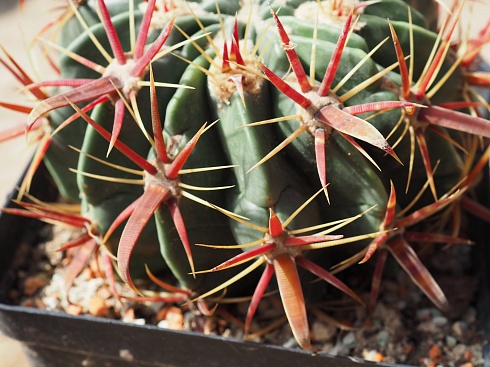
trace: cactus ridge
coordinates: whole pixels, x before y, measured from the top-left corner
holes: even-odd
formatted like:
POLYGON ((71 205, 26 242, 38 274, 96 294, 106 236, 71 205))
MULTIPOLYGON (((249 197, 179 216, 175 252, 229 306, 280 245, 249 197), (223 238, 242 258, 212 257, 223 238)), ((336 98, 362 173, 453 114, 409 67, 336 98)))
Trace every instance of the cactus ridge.
MULTIPOLYGON (((64 198, 80 204, 80 214, 68 214, 31 199, 18 202, 24 209, 3 211, 76 226, 84 233, 65 247, 79 247, 80 257, 69 273, 72 281, 91 256, 98 255, 106 266, 106 275, 115 290, 114 270, 132 287, 140 301, 197 302, 205 314, 209 297, 225 291, 229 297, 252 294, 245 319, 245 331, 249 334, 259 303, 269 290, 277 289, 294 336, 301 348, 311 349, 307 312, 310 303, 328 296, 324 280, 373 313, 388 253, 436 306, 445 311, 450 307, 442 290, 417 255, 415 242, 471 245, 459 231, 460 227, 450 210, 473 207, 466 194, 475 186, 488 159, 489 148, 480 156, 480 137, 490 137, 490 122, 479 115, 478 107, 489 108, 470 84, 488 85, 488 76, 470 70, 481 45, 489 41, 487 26, 475 40, 451 46, 461 11, 448 16, 438 35, 429 29, 424 15, 400 0, 360 1, 316 1, 294 0, 268 2, 151 0, 106 2, 99 0, 71 3, 68 9, 42 33, 54 35, 42 43, 59 53, 59 79, 34 82, 7 52, 0 61, 39 102, 34 108, 1 102, 0 106, 27 114, 26 131, 40 143, 31 171, 44 159, 64 198), (358 264, 373 264, 370 300, 366 303, 339 273, 358 264), (146 276, 171 294, 153 298, 135 285, 132 278, 146 276), (176 286, 163 283, 154 273, 169 270, 176 279, 176 286)), ((29 191, 27 182, 20 192, 29 191)))

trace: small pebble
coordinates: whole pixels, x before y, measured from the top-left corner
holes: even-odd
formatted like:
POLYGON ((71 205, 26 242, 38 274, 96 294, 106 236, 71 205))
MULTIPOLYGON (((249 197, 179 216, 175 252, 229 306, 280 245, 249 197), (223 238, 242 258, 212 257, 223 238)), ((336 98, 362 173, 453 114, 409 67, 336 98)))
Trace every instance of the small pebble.
POLYGON ((438 317, 443 316, 441 311, 439 309, 435 308, 431 308, 430 310, 433 318, 434 318, 438 317))
POLYGON ((377 362, 383 362, 385 359, 384 355, 381 353, 375 350, 368 350, 370 351, 364 350, 362 354, 364 360, 365 359, 366 361, 377 362))
POLYGON ((130 362, 132 362, 134 359, 134 357, 131 352, 127 349, 121 349, 119 352, 119 356, 124 360, 130 362))
POLYGON ((24 292, 27 296, 31 296, 33 295, 40 289, 46 285, 46 281, 42 279, 39 277, 28 277, 24 282, 24 292))
POLYGON ((464 351, 463 358, 465 362, 470 362, 472 361, 474 356, 473 352, 469 349, 467 349, 464 351))
POLYGON ((43 301, 46 306, 47 309, 50 310, 56 310, 59 303, 59 299, 56 297, 50 296, 52 297, 43 297, 43 301))
POLYGON ((169 308, 165 317, 165 319, 169 324, 169 328, 175 330, 183 330, 184 320, 182 309, 174 306, 169 308))
POLYGON ((312 334, 314 335, 314 339, 316 342, 320 342, 322 343, 327 342, 332 340, 333 338, 337 333, 337 329, 332 325, 326 324, 322 322, 317 321, 313 323, 312 328, 312 334))
POLYGON ((439 364, 442 359, 442 351, 440 347, 436 344, 434 344, 430 349, 428 355, 430 359, 435 363, 433 364, 439 364))
POLYGON ((414 351, 415 347, 413 343, 408 343, 405 348, 403 352, 404 354, 404 356, 408 356, 414 351))
POLYGON ((419 320, 421 320, 425 321, 430 320, 431 316, 431 312, 430 309, 424 308, 426 309, 421 309, 417 310, 416 314, 416 318, 419 320))
POLYGON ((169 329, 169 322, 166 320, 162 320, 157 323, 157 327, 164 329, 169 329))
POLYGON ((133 322, 135 318, 135 313, 134 308, 130 307, 132 308, 127 309, 122 316, 122 320, 129 323, 133 322))
POLYGON ((381 349, 384 349, 386 346, 388 342, 389 338, 389 333, 385 330, 383 330, 379 332, 376 337, 377 344, 379 345, 381 349))
POLYGON ((70 304, 66 309, 65 311, 69 314, 74 315, 74 316, 82 314, 83 310, 83 308, 82 307, 78 305, 70 304))
POLYGON ((435 326, 440 327, 446 326, 448 324, 448 320, 446 317, 442 316, 435 316, 432 321, 435 326))
POLYGON ((332 351, 334 347, 334 344, 330 343, 324 343, 321 348, 321 352, 326 353, 333 354, 332 351))
POLYGON ((25 307, 28 307, 37 308, 41 310, 45 310, 46 309, 46 305, 44 304, 43 300, 38 297, 30 297, 32 298, 28 298, 21 302, 21 305, 25 307))
POLYGON ((156 315, 156 319, 158 322, 164 320, 167 312, 167 308, 166 307, 162 307, 157 313, 156 315))
POLYGON ((103 278, 105 277, 105 275, 102 268, 101 267, 97 258, 98 257, 95 257, 91 259, 89 263, 89 267, 92 272, 92 274, 94 277, 103 278))
POLYGON ((454 335, 459 338, 463 336, 464 326, 462 322, 460 321, 455 321, 452 326, 452 330, 454 335))
POLYGON ((78 276, 82 279, 85 280, 91 279, 95 278, 95 275, 93 271, 89 267, 85 267, 78 276))
POLYGON ((109 310, 109 309, 106 304, 105 300, 98 296, 92 296, 89 301, 88 306, 88 311, 91 315, 96 316, 103 316, 107 314, 109 310))
POLYGON ((19 304, 24 307, 28 307, 32 308, 35 307, 35 302, 34 298, 28 298, 24 300, 19 304))
POLYGON ((453 347, 457 344, 457 339, 455 337, 448 335, 447 335, 445 339, 446 339, 446 344, 450 347, 452 348, 453 347))
POLYGON ((355 333, 353 332, 348 332, 342 339, 342 343, 345 347, 349 349, 355 347, 356 343, 357 343, 355 333))
POLYGON ((207 335, 210 334, 214 334, 216 329, 216 324, 214 320, 208 317, 204 319, 203 328, 203 333, 207 335))
POLYGON ((288 339, 283 345, 283 347, 288 348, 295 348, 297 347, 297 343, 293 336, 292 338, 288 339))
POLYGON ((144 325, 146 324, 146 320, 143 318, 138 318, 136 319, 135 319, 130 322, 131 324, 140 325, 144 325))

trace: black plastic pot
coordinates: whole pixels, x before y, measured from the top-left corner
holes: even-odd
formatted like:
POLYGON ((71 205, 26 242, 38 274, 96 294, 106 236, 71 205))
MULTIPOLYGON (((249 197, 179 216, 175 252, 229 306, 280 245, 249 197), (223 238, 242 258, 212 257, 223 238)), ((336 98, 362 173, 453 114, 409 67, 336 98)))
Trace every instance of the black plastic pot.
MULTIPOLYGON (((320 367, 333 366, 337 367, 394 366, 389 364, 377 364, 354 358, 339 357, 323 354, 314 354, 299 350, 294 350, 231 339, 188 332, 169 331, 153 326, 139 326, 112 320, 83 316, 76 317, 65 314, 5 304, 6 295, 9 291, 12 283, 7 270, 22 236, 27 231, 35 232, 37 221, 8 215, 0 215, 0 283, 2 287, 0 293, 0 330, 6 335, 23 343, 32 366, 60 367, 83 366, 123 367, 128 366, 192 367, 223 366, 279 366, 286 367, 299 366, 320 367)), ((482 279, 479 296, 481 328, 486 340, 490 339, 490 249, 490 231, 475 220, 474 224, 478 227, 477 249, 481 263, 477 264, 482 270, 482 279)), ((46 172, 41 170, 36 176, 32 187, 38 191, 31 193, 42 200, 55 200, 57 192, 49 183, 46 172)), ((490 367, 490 347, 487 341, 484 347, 485 367, 490 367)))

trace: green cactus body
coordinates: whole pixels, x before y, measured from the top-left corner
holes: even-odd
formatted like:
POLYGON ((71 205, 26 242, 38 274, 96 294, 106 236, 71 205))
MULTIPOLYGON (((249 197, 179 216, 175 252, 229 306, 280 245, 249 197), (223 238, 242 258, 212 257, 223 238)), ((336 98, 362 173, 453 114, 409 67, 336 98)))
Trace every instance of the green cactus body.
MULTIPOLYGON (((376 169, 340 136, 333 131, 328 139, 326 150, 327 164, 327 178, 330 183, 328 189, 332 208, 328 207, 329 216, 327 216, 326 221, 334 220, 332 213, 341 218, 353 216, 373 206, 378 208, 364 216, 353 225, 346 229, 348 235, 367 233, 376 231, 383 216, 383 209, 386 198, 385 190, 376 173, 376 169), (351 191, 358 193, 357 199, 347 197, 351 191), (355 178, 351 175, 355 172, 355 178)), ((313 138, 309 132, 304 132, 286 147, 286 153, 291 155, 294 165, 306 175, 312 183, 318 183, 318 176, 315 162, 313 138)), ((325 98, 317 108, 330 104, 341 106, 338 97, 373 76, 377 71, 376 65, 371 62, 367 62, 355 73, 353 77, 340 88, 336 94, 325 98)), ((283 94, 274 89, 272 103, 273 108, 272 117, 289 116, 305 113, 296 104, 283 94)), ((276 43, 270 46, 264 56, 265 64, 280 75, 288 70, 289 64, 281 47, 276 43)), ((339 82, 365 55, 362 49, 352 48, 348 45, 343 53, 342 62, 337 72, 333 85, 339 82)), ((295 49, 306 70, 312 67, 311 60, 312 39, 293 34, 289 38, 297 45, 295 49)), ((330 60, 338 34, 329 42, 323 39, 316 41, 317 51, 316 60, 330 60)), ((280 141, 294 133, 302 123, 296 119, 276 124, 280 141)), ((345 104, 355 104, 364 102, 368 96, 378 93, 380 84, 376 82, 345 102, 345 104)), ((316 64, 315 76, 321 77, 325 74, 326 62, 316 64)), ((285 17, 287 25, 290 18, 285 17)), ((291 77, 288 81, 294 83, 291 77)))
MULTIPOLYGON (((94 160, 91 155, 109 163, 128 168, 137 168, 129 159, 115 149, 107 156, 108 144, 94 129, 89 127, 85 137, 77 135, 78 139, 83 138, 82 151, 88 155, 81 155, 78 161, 77 170, 83 174, 78 174, 78 184, 82 197, 83 207, 87 210, 86 214, 97 224, 101 233, 105 233, 119 213, 140 196, 143 191, 143 186, 109 182, 87 176, 82 173, 87 173, 94 175, 111 176, 123 179, 136 179, 133 174, 110 168, 94 160)), ((159 244, 154 223, 150 223, 143 233, 138 246, 136 246, 132 268, 135 275, 142 275, 144 271, 144 262, 154 269, 161 269, 163 262, 157 255, 159 250, 159 244), (146 259, 153 259, 149 263, 146 259)), ((141 156, 146 157, 151 146, 130 114, 126 112, 120 139, 141 156)), ((187 64, 172 55, 152 62, 152 67, 155 73, 164 79, 168 83, 178 83, 180 76, 187 64)), ((110 132, 114 118, 114 108, 109 101, 104 104, 97 106, 90 116, 110 132)), ((77 41, 75 51, 93 61, 103 63, 102 55, 90 46, 92 42, 87 34, 83 34, 77 41)), ((144 87, 138 94, 137 99, 141 120, 146 124, 145 129, 149 131, 151 119, 149 104, 149 94, 144 87)), ((162 113, 175 90, 174 88, 159 88, 157 92, 162 113)), ((130 13, 125 13, 117 16, 113 21, 117 31, 126 31, 130 13)), ((108 239, 112 249, 117 249, 121 232, 120 228, 108 239)), ((79 76, 91 77, 94 73, 89 70, 73 68, 73 60, 67 61, 69 70, 79 70, 79 76)), ((91 27, 91 31, 99 40, 104 33, 103 27, 99 24, 91 27)), ((101 40, 102 45, 107 47, 109 42, 101 40)), ((121 35, 122 40, 128 38, 121 35)))
MULTIPOLYGON (((237 92, 232 96, 229 105, 222 106, 217 115, 223 123, 219 127, 225 150, 230 160, 241 165, 235 169, 238 190, 230 190, 227 195, 229 208, 232 212, 249 218, 249 222, 262 227, 267 227, 269 215, 269 208, 273 209, 278 218, 285 221, 304 203, 308 200, 314 191, 313 187, 318 186, 311 183, 295 169, 288 157, 281 155, 277 155, 263 165, 248 173, 246 168, 255 163, 256 159, 270 150, 277 139, 271 126, 239 128, 256 119, 265 117, 271 112, 260 107, 269 105, 263 103, 267 95, 263 89, 260 96, 245 94, 245 107, 237 92), (246 147, 255 147, 253 151, 243 148, 244 143, 246 147)), ((327 218, 343 219, 342 214, 334 207, 327 204, 324 197, 320 196, 306 207, 287 227, 288 231, 324 223, 327 218)), ((324 283, 311 282, 315 279, 306 272, 300 270, 302 292, 309 303, 319 299, 328 291, 324 283)), ((250 243, 260 240, 265 234, 231 219, 229 223, 236 242, 242 244, 250 243)), ((313 260, 322 267, 327 268, 339 262, 345 254, 340 256, 330 249, 305 252, 304 256, 313 260)), ((272 265, 274 256, 269 256, 267 261, 272 265)), ((347 227, 339 232, 343 233, 350 232, 347 227)), ((297 250, 295 254, 300 254, 302 250, 297 250)), ((290 256, 294 258, 293 249, 290 256)))
MULTIPOLYGON (((452 143, 428 133, 430 141, 429 152, 433 166, 436 162, 442 161, 435 178, 440 196, 452 187, 461 179, 462 163, 452 143)), ((280 18, 284 25, 290 27, 290 39, 296 45, 295 49, 306 70, 311 68, 312 49, 314 44, 316 48, 316 60, 330 60, 338 36, 334 32, 330 42, 319 36, 318 40, 312 40, 312 30, 304 31, 308 26, 300 27, 301 21, 287 16, 280 18)), ((435 35, 416 25, 412 29, 406 21, 392 21, 394 28, 402 34, 399 38, 400 44, 409 49, 409 30, 413 29, 416 47, 424 48, 426 55, 422 52, 417 54, 415 72, 420 74, 425 65, 426 59, 435 41, 435 35)), ((391 91, 392 87, 386 78, 394 74, 389 74, 383 79, 374 83, 344 102, 345 107, 362 103, 397 100, 402 97, 391 91)), ((407 168, 401 165, 389 157, 381 157, 381 154, 370 147, 366 147, 381 167, 380 177, 387 188, 390 180, 394 180, 399 192, 403 192, 408 180, 407 168)), ((377 15, 366 14, 378 12, 369 6, 361 17, 362 23, 359 34, 363 36, 371 49, 391 34, 381 30, 388 27, 388 22, 377 15), (375 38, 372 33, 377 33, 375 38)), ((352 48, 349 42, 342 55, 341 63, 334 80, 334 86, 362 59, 364 47, 352 48)), ((399 199, 405 206, 412 201, 427 178, 426 170, 422 163, 420 154, 416 152, 412 181, 416 182, 407 195, 399 195, 399 199)), ((371 62, 363 65, 336 93, 334 100, 369 78, 373 77, 377 71, 376 65, 371 62)), ((280 74, 288 72, 289 64, 282 49, 276 42, 276 46, 270 46, 264 56, 265 64, 280 74)), ((388 136, 400 119, 400 111, 393 111, 384 113, 369 120, 384 136, 388 136)), ((313 138, 303 133, 289 145, 290 150, 296 150, 295 157, 299 158, 298 164, 302 167, 308 166, 301 160, 308 156, 306 147, 313 147, 313 138)), ((456 85, 456 88, 451 88, 451 93, 440 92, 434 96, 434 102, 460 99, 460 91, 457 86, 462 85, 461 75, 457 71, 448 80, 449 85, 456 85)), ((386 67, 396 62, 393 45, 387 43, 373 54, 373 59, 386 67)), ((274 105, 280 109, 273 117, 293 115, 297 113, 294 108, 286 106, 294 103, 278 92, 274 105)), ((407 136, 400 147, 396 149, 402 162, 407 166, 410 161, 410 147, 407 136)), ((282 130, 282 138, 289 136, 298 128, 298 124, 291 122, 276 125, 282 130)), ((327 172, 327 177, 335 176, 331 184, 332 190, 336 183, 343 188, 341 175, 327 172)), ((324 76, 326 63, 316 63, 315 76, 324 76)), ((315 176, 315 167, 310 164, 314 159, 309 152, 311 178, 315 176)), ((440 74, 448 70, 450 62, 446 61, 440 74)), ((426 199, 420 201, 420 205, 427 204, 431 196, 426 194, 426 199)), ((369 166, 360 171, 374 173, 369 166)), ((336 156, 329 153, 326 157, 334 161, 336 156)), ((372 201, 366 201, 375 205, 379 197, 372 201)), ((379 211, 376 215, 379 219, 383 214, 379 211)), ((320 36, 322 27, 318 26, 318 33, 320 36)), ((348 177, 347 170, 343 177, 348 177)), ((353 45, 363 44, 360 41, 353 45)), ((402 11, 406 12, 405 4, 402 11)), ((352 160, 358 165, 357 160, 352 160)))
MULTIPOLYGON (((271 118, 302 114, 293 102, 256 76, 255 91, 245 88, 244 105, 238 92, 231 93, 225 98, 213 89, 226 82, 210 78, 209 86, 204 86, 205 76, 197 67, 208 68, 210 64, 195 46, 208 47, 208 38, 202 37, 184 46, 181 55, 194 63, 184 70, 186 63, 170 56, 152 63, 156 80, 194 86, 195 90, 179 90, 159 89, 159 110, 165 114, 164 131, 169 142, 174 140, 176 153, 190 140, 205 121, 219 119, 217 126, 204 134, 186 166, 238 164, 233 170, 237 187, 224 195, 217 191, 204 192, 202 199, 249 218, 259 225, 265 225, 272 206, 282 219, 311 195, 310 185, 319 187, 313 151, 313 137, 307 132, 303 133, 282 152, 263 164, 246 173, 278 143, 297 129, 299 120, 283 122, 274 126, 239 127, 271 118), (308 184, 298 178, 298 171, 308 180, 308 184), (186 108, 185 117, 179 112, 186 108)), ((385 187, 392 171, 381 173, 334 130, 328 134, 326 147, 328 187, 331 203, 313 204, 309 216, 317 223, 355 216, 368 209, 376 207, 348 227, 344 233, 348 236, 376 232, 383 217, 387 199, 385 187), (359 193, 352 199, 351 192, 359 193)), ((305 69, 314 68, 316 79, 324 76, 342 27, 332 27, 319 22, 319 26, 296 15, 281 17, 305 69), (313 46, 316 50, 314 65, 312 59, 313 46), (315 31, 319 39, 313 39, 315 31)), ((388 0, 364 9, 359 34, 351 33, 333 83, 333 87, 365 57, 367 52, 380 42, 381 35, 368 33, 382 22, 383 11, 393 10, 394 27, 407 28, 407 7, 398 1, 388 0)), ((127 206, 142 193, 141 187, 105 182, 79 174, 79 183, 85 207, 105 231, 119 212, 106 215, 105 208, 127 206)), ((352 96, 342 99, 353 88, 376 75, 380 67, 368 58, 350 78, 316 107, 332 104, 340 108, 367 102, 398 100, 397 94, 386 89, 380 78, 352 96)), ((209 282, 189 276, 189 267, 166 207, 162 206, 156 213, 156 226, 163 257, 179 280, 188 289, 204 289, 214 286, 216 281, 209 282)), ((213 212, 187 199, 179 200, 191 242, 230 243, 230 229, 225 228, 221 213, 213 212), (200 219, 200 211, 209 212, 200 219)), ((171 45, 207 32, 212 36, 222 29, 214 8, 202 3, 203 13, 196 12, 199 22, 191 15, 178 16, 175 23, 187 36, 174 29, 169 39, 171 45)), ((264 64, 280 75, 286 74, 290 66, 273 30, 260 23, 256 29, 250 27, 248 36, 259 42, 264 64)), ((89 129, 81 149, 85 152, 118 165, 132 167, 119 152, 113 152, 105 159, 106 146, 93 129, 89 129)), ((147 156, 151 147, 128 116, 120 141, 127 141, 141 156, 147 156)), ((182 182, 197 186, 225 186, 228 174, 213 172, 212 180, 201 174, 183 176, 182 182)), ((99 63, 105 62, 97 50, 91 51, 87 45, 91 42, 83 32, 71 47, 73 51, 99 63)), ((373 124, 385 135, 399 119, 399 111, 392 111, 373 118, 373 124)), ((129 46, 128 12, 112 18, 124 48, 129 46)), ((94 174, 107 174, 108 169, 87 156, 81 156, 78 171, 94 174)), ((97 108, 90 116, 110 130, 114 110, 106 104, 97 108)), ((230 220, 235 242, 242 243, 258 239, 242 225, 230 220)), ((65 59, 66 77, 96 77, 93 72, 75 66, 73 61, 65 59)), ((140 93, 138 105, 143 121, 147 124, 151 119, 148 100, 140 93)), ((197 248, 196 263, 200 269, 210 268, 213 260, 197 248)), ((226 25, 229 19, 227 15, 239 10, 238 2, 219 9, 226 25)), ((103 45, 108 46, 102 25, 96 24, 90 29, 103 45)), ((144 240, 154 249, 155 238, 149 239, 154 230, 152 223, 145 231, 144 240)), ((282 11, 288 14, 288 7, 296 8, 306 2, 288 2, 282 11)), ((413 24, 422 24, 425 20, 416 12, 412 13, 413 24)), ((381 50, 376 53, 386 66, 390 63, 381 50)), ((260 73, 255 61, 245 66, 260 73)), ((397 174, 403 168, 390 161, 388 167, 395 165, 397 174)), ((441 178, 455 173, 441 170, 441 178)), ((265 5, 261 5, 263 14, 271 9, 265 5)), ((136 22, 137 28, 142 17, 138 12, 136 22)), ((131 175, 113 172, 115 176, 124 177, 131 175)), ((213 75, 220 74, 211 68, 213 75)), ((149 160, 155 156, 150 151, 149 160)))
MULTIPOLYGON (((106 232, 119 214, 129 205, 140 196, 143 191, 142 182, 138 185, 129 185, 125 183, 109 182, 84 175, 83 173, 133 180, 138 179, 134 174, 123 172, 94 160, 92 157, 96 157, 104 161, 127 168, 138 169, 127 157, 114 149, 106 159, 108 143, 92 128, 88 126, 81 150, 88 155, 81 155, 78 164, 78 184, 80 189, 84 214, 93 220, 102 234, 106 232)), ((132 269, 135 276, 140 276, 144 274, 144 264, 148 263, 151 269, 162 269, 163 261, 158 257, 159 243, 155 236, 155 226, 151 222, 142 234, 138 245, 135 251, 132 263, 132 269)), ((132 143, 140 154, 146 155, 150 145, 129 115, 120 135, 120 140, 132 143)), ((91 116, 94 120, 99 121, 105 129, 110 129, 113 118, 114 109, 110 102, 96 107, 91 116)), ((112 250, 117 249, 122 229, 120 228, 108 238, 108 244, 112 250)))
MULTIPOLYGON (((261 165, 247 174, 247 170, 259 159, 274 147, 274 134, 270 126, 238 128, 266 118, 270 115, 270 110, 263 108, 271 104, 266 102, 269 94, 265 85, 258 95, 245 94, 245 107, 237 93, 233 94, 229 105, 223 105, 215 112, 221 123, 218 125, 226 153, 230 161, 235 162, 240 166, 234 169, 238 190, 230 191, 231 200, 234 204, 231 210, 250 219, 254 223, 264 226, 268 223, 268 208, 274 208, 277 214, 282 213, 279 203, 291 201, 291 207, 297 208, 302 202, 306 201, 311 193, 308 189, 308 184, 301 182, 287 160, 280 156, 274 157, 262 167, 261 165), (292 192, 302 192, 301 196, 293 195, 292 192)), ((231 222, 234 229, 235 238, 240 243, 247 243, 258 239, 237 222, 231 222)), ((311 220, 316 217, 311 214, 311 220)), ((216 106, 220 102, 211 104, 216 106)))
MULTIPOLYGON (((425 28, 428 26, 424 15, 414 8, 410 6, 401 0, 382 0, 382 1, 369 5, 364 9, 363 14, 366 14, 376 16, 384 20, 388 18, 393 21, 398 21, 408 23, 409 21, 409 9, 410 11, 410 17, 413 24, 425 28)), ((360 19, 361 24, 364 23, 364 19, 360 19)), ((369 24, 369 21, 365 22, 369 24)))
MULTIPOLYGON (((401 0, 382 0, 367 6, 363 5, 364 0, 360 1, 354 0, 335 3, 330 1, 322 1, 288 0, 271 2, 272 9, 280 9, 279 15, 282 17, 292 15, 296 18, 314 25, 317 19, 319 24, 341 27, 350 11, 354 9, 357 14, 370 14, 384 19, 389 18, 393 20, 408 21, 408 5, 401 0)), ((413 23, 425 27, 426 21, 423 15, 415 9, 411 8, 412 18, 413 23)), ((266 6, 264 6, 261 15, 265 19, 271 16, 266 6)), ((363 21, 356 26, 360 29, 363 25, 363 21)), ((267 5, 266 0, 261 3, 267 5)))
MULTIPOLYGON (((73 40, 83 33, 84 33, 86 29, 80 22, 77 16, 74 15, 67 20, 64 24, 62 30, 59 34, 59 44, 63 47, 69 47, 73 40)), ((95 0, 81 0, 74 6, 79 14, 89 28, 90 27, 100 23, 100 19, 97 13, 96 8, 95 0)), ((121 13, 127 12, 129 9, 129 2, 126 0, 112 0, 106 2, 107 7, 111 15, 114 16, 121 13)), ((67 4, 68 12, 72 12, 72 9, 67 4)))
MULTIPOLYGON (((413 39, 415 54, 412 59, 406 62, 413 62, 413 79, 416 80, 420 77, 429 59, 430 54, 437 41, 437 35, 415 24, 411 25, 403 21, 391 21, 399 40, 401 46, 405 55, 410 55, 410 33, 413 32, 413 39)), ((365 26, 360 29, 359 33, 367 42, 370 48, 374 47, 380 42, 387 37, 391 37, 388 20, 366 14, 361 16, 361 20, 365 20, 365 26)), ((446 88, 439 100, 437 95, 431 100, 435 103, 445 100, 458 100, 463 89, 464 81, 460 70, 456 70, 444 84, 452 88, 446 88)), ((386 67, 398 61, 397 60, 393 45, 387 41, 373 56, 373 59, 382 66, 386 67)), ((437 80, 449 70, 455 61, 455 56, 449 53, 445 59, 437 80)))
MULTIPOLYGON (((53 142, 45 156, 45 161, 50 172, 60 190, 61 195, 75 202, 80 201, 76 178, 68 169, 77 167, 79 154, 68 147, 80 148, 83 144, 86 124, 83 120, 79 118, 53 136, 53 142)), ((79 33, 64 29, 62 34, 73 37, 66 49, 70 52, 82 56, 100 65, 107 65, 107 61, 93 45, 88 32, 79 33)), ((96 79, 101 75, 83 66, 65 54, 61 55, 60 61, 61 77, 67 79, 91 78, 96 79)), ((54 110, 50 114, 50 123, 53 131, 75 112, 71 106, 54 110)), ((94 23, 90 31, 106 49, 109 45, 106 37, 104 28, 100 22, 94 23)), ((129 13, 118 16, 114 21, 117 30, 121 31, 127 28, 129 13)), ((75 19, 71 19, 66 27, 70 28, 75 19)), ((141 19, 140 15, 135 18, 136 22, 141 19)), ((84 9, 89 5, 82 5, 80 9, 84 9)))
POLYGON ((405 2, 418 11, 423 14, 426 20, 427 28, 433 32, 437 32, 439 15, 439 4, 433 1, 417 0, 405 0, 405 2))
MULTIPOLYGON (((408 176, 408 169, 403 170, 389 162, 383 162, 383 175, 386 180, 393 179, 398 192, 402 194, 404 186, 402 176, 407 177, 405 181, 406 195, 398 194, 398 201, 403 206, 408 205, 418 194, 418 192, 427 179, 427 170, 424 166, 420 151, 416 148, 414 153, 408 153, 412 150, 410 140, 415 138, 409 136, 416 131, 423 131, 431 166, 439 165, 434 175, 434 183, 438 197, 449 191, 462 178, 463 164, 460 155, 452 142, 438 135, 449 135, 444 128, 437 128, 438 132, 431 131, 429 124, 419 117, 419 112, 405 114, 402 121, 405 127, 400 129, 394 134, 392 139, 400 139, 401 130, 411 128, 411 133, 405 135, 396 148, 400 158, 407 166, 413 158, 413 172, 411 177, 408 176)), ((437 43, 437 35, 415 24, 411 25, 407 22, 393 21, 392 25, 404 54, 409 55, 411 51, 410 38, 413 37, 413 47, 415 54, 410 56, 414 60, 407 60, 413 80, 409 97, 403 97, 403 92, 392 84, 401 84, 396 74, 388 74, 384 82, 385 86, 397 94, 400 99, 406 98, 421 103, 427 107, 435 104, 462 99, 464 80, 460 70, 454 70, 442 87, 435 93, 431 93, 430 102, 425 93, 418 97, 417 82, 425 77, 429 65, 433 62, 430 58, 430 54, 437 43)), ((371 15, 364 14, 360 19, 367 18, 366 25, 358 32, 369 41, 371 47, 383 38, 390 35, 390 29, 387 21, 382 19, 370 19, 371 15)), ((397 61, 394 46, 384 44, 373 57, 376 61, 385 66, 397 61)), ((381 115, 369 120, 385 136, 393 133, 397 119, 388 120, 381 115)), ((433 86, 441 80, 450 69, 455 60, 455 56, 449 52, 444 59, 440 70, 434 78, 433 86)), ((427 193, 418 202, 415 208, 425 205, 432 201, 434 194, 427 193)), ((384 95, 367 97, 372 100, 384 100, 384 95)))
MULTIPOLYGON (((83 137, 85 133, 86 125, 79 121, 71 124, 51 137, 51 143, 43 159, 49 172, 60 192, 61 196, 73 202, 80 202, 80 192, 77 183, 77 177, 75 173, 69 171, 70 168, 76 168, 78 163, 79 153, 69 147, 80 147, 83 141, 83 137)), ((54 128, 59 125, 73 114, 73 109, 68 107, 52 111, 49 116, 50 126, 54 128)))
MULTIPOLYGON (((397 201, 403 207, 409 205, 417 196, 421 188, 427 181, 427 175, 419 149, 415 148, 414 156, 413 171, 410 179, 407 168, 411 158, 411 143, 409 134, 406 134, 395 149, 400 159, 404 164, 403 166, 367 146, 366 148, 381 168, 380 176, 386 187, 392 180, 398 192, 397 201)), ((455 146, 434 132, 427 128, 425 135, 432 167, 438 166, 434 176, 438 197, 451 190, 462 177, 464 170, 462 160, 455 146)), ((395 113, 387 113, 368 119, 384 136, 388 135, 394 128, 400 117, 399 110, 395 113)), ((434 200, 431 193, 427 192, 418 201, 416 208, 426 205, 434 200)), ((378 95, 371 96, 367 101, 385 100, 386 95, 392 96, 393 92, 386 91, 378 95)), ((402 128, 398 128, 399 133, 395 133, 392 139, 396 141, 400 136, 402 128)))
MULTIPOLYGON (((207 101, 202 98, 206 91, 206 76, 198 67, 208 67, 208 60, 201 56, 194 60, 194 64, 188 66, 179 83, 183 85, 192 85, 195 89, 191 91, 183 89, 178 90, 170 100, 165 118, 164 132, 170 138, 179 142, 175 146, 175 152, 179 151, 197 132, 204 122, 209 122, 213 120, 207 101), (186 115, 180 112, 185 109, 186 115)), ((156 213, 157 230, 161 248, 161 254, 179 281, 184 287, 197 291, 203 287, 210 288, 218 285, 222 275, 210 273, 195 278, 190 274, 190 268, 179 237, 174 229, 174 225, 167 208, 161 207, 156 213)), ((230 229, 221 213, 187 198, 180 198, 179 207, 184 218, 187 231, 191 243, 226 245, 234 242, 230 229)), ((183 168, 201 168, 226 166, 228 161, 222 153, 221 143, 218 136, 216 127, 212 127, 202 135, 195 149, 183 168)), ((207 188, 222 186, 229 181, 230 169, 221 169, 216 171, 187 174, 180 177, 181 182, 193 186, 207 188)), ((208 269, 213 267, 216 263, 236 254, 238 250, 218 251, 211 251, 207 248, 193 246, 193 255, 197 269, 208 269)), ((195 191, 197 197, 220 207, 225 207, 225 193, 221 190, 195 191)), ((232 271, 227 271, 227 275, 231 277, 232 271)))
MULTIPOLYGON (((317 42, 325 41, 334 42, 339 38, 341 31, 341 27, 332 27, 321 23, 317 25, 314 23, 307 22, 294 16, 281 16, 281 22, 287 29, 290 36, 296 36, 308 38, 312 43, 315 32, 317 33, 317 42)), ((353 33, 349 38, 346 46, 352 49, 357 49, 368 52, 368 46, 366 42, 362 37, 355 33, 353 33)), ((296 45, 303 46, 303 38, 298 38, 296 45)), ((323 51, 323 44, 319 44, 318 50, 323 51)))

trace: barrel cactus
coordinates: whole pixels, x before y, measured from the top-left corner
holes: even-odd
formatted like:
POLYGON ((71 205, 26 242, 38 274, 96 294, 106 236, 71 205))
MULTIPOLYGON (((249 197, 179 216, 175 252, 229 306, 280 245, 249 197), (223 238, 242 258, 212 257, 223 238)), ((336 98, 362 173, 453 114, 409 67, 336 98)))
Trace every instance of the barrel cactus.
POLYGON ((480 116, 465 113, 469 108, 485 107, 485 103, 465 100, 467 82, 461 64, 465 47, 454 51, 450 46, 459 16, 449 16, 439 35, 430 31, 425 17, 401 0, 353 1, 165 1, 97 0, 69 4, 67 15, 53 32, 60 32, 56 42, 44 42, 59 54, 60 79, 26 84, 39 100, 27 119, 27 134, 42 120, 48 122, 53 141, 44 158, 64 198, 81 204, 81 217, 89 220, 100 243, 116 255, 119 276, 139 293, 131 278, 142 275, 146 263, 153 270, 171 271, 180 287, 189 290, 187 302, 199 300, 226 289, 229 295, 252 296, 246 322, 246 330, 273 275, 295 338, 302 348, 311 349, 306 305, 330 292, 324 282, 310 282, 319 277, 363 304, 364 300, 333 272, 379 261, 374 272, 370 310, 374 307, 386 255, 390 252, 426 295, 443 311, 448 308, 446 297, 409 244, 416 242, 471 243, 452 228, 446 211, 464 197, 478 176, 481 164, 466 177, 475 164, 475 143, 481 136, 490 137, 490 123, 480 116), (425 225, 426 219, 443 218, 437 227, 425 225), (39 91, 52 87, 49 96, 39 91), (243 264, 258 257, 252 265, 243 264))

